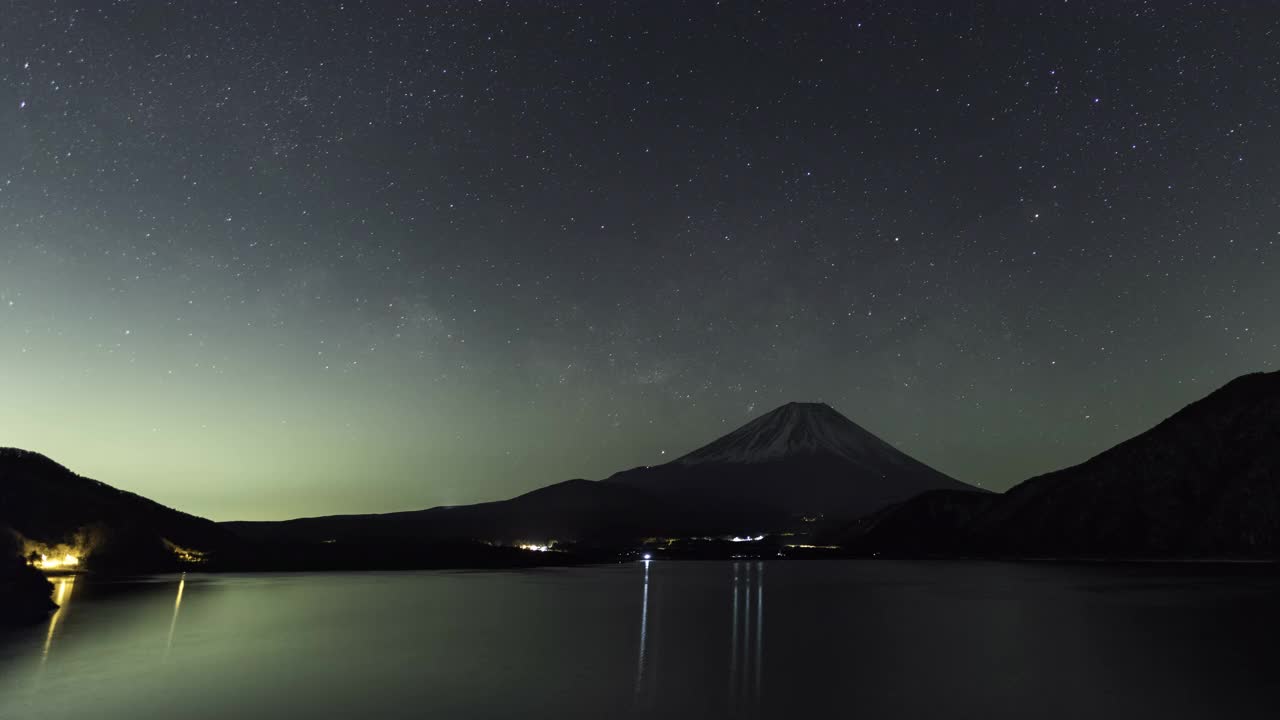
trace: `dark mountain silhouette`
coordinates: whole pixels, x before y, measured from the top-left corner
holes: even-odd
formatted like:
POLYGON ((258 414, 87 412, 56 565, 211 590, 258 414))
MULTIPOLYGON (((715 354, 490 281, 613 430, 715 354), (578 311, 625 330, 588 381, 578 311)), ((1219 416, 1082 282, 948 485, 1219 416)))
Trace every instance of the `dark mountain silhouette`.
POLYGON ((137 495, 78 475, 41 454, 15 449, 0 449, 0 533, 15 534, 20 541, 44 546, 72 548, 86 556, 95 569, 161 569, 179 562, 179 548, 210 554, 237 542, 235 536, 211 521, 174 510, 137 495))
POLYGON ((934 490, 922 493, 914 497, 858 519, 848 527, 822 540, 851 546, 865 554, 885 554, 913 556, 954 554, 970 551, 970 528, 975 518, 987 510, 1003 496, 991 493, 959 490, 934 490))
POLYGON ((734 505, 792 515, 831 515, 851 517, 871 512, 931 489, 977 490, 906 455, 823 403, 790 403, 773 410, 713 442, 664 465, 634 469, 610 477, 606 482, 638 488, 683 506, 727 507, 734 505))
MULTIPOLYGON (((315 541, 307 530, 312 523, 326 524, 329 518, 280 524, 299 531, 273 534, 271 543, 252 542, 211 521, 173 510, 147 499, 80 476, 42 455, 20 450, 0 449, 0 623, 40 619, 50 610, 49 582, 23 559, 34 548, 55 558, 72 552, 83 561, 72 569, 103 573, 156 572, 193 568, 215 571, 238 570, 344 570, 467 567, 516 567, 583 562, 600 559, 597 555, 529 553, 510 547, 494 547, 465 539, 472 527, 499 534, 506 522, 518 531, 524 522, 555 524, 555 508, 572 509, 576 481, 536 492, 526 509, 547 506, 549 515, 463 513, 452 525, 444 521, 436 534, 401 532, 392 521, 385 529, 380 523, 363 523, 358 515, 345 531, 350 541, 330 544, 315 541), (301 542, 289 542, 295 534, 301 542)), ((629 501, 621 496, 615 503, 593 503, 597 506, 621 508, 629 501)))
POLYGON ((856 528, 851 542, 858 547, 879 551, 946 553, 957 551, 1017 556, 1161 558, 1166 557, 1280 557, 1280 371, 1240 377, 1145 432, 1081 464, 1033 478, 1000 495, 986 498, 952 496, 950 512, 939 512, 939 498, 922 496, 887 510, 856 528), (916 537, 902 530, 927 527, 916 537))
POLYGON ((26 563, 20 556, 20 549, 11 533, 0 531, 0 626, 29 624, 42 620, 56 607, 51 598, 54 587, 40 572, 26 563))
POLYGON ((505 542, 542 541, 557 537, 630 535, 663 513, 664 505, 642 492, 577 478, 552 485, 506 500, 462 506, 444 506, 425 510, 377 514, 327 516, 275 522, 230 522, 222 524, 246 539, 281 541, 350 540, 375 537, 438 540, 465 538, 505 542))
POLYGON ((355 540, 379 537, 424 540, 544 541, 613 542, 652 536, 679 536, 768 531, 792 527, 804 513, 861 513, 933 488, 970 488, 906 456, 825 405, 792 403, 766 414, 718 440, 662 466, 632 469, 601 481, 573 480, 553 485, 504 501, 390 514, 321 517, 278 522, 232 522, 224 525, 247 539, 281 541, 355 540))
POLYGON ((280 542, 363 542, 407 540, 418 542, 440 542, 462 540, 503 543, 544 543, 552 540, 606 544, 624 542, 650 536, 736 532, 744 520, 759 525, 785 522, 781 513, 736 505, 729 509, 682 506, 635 488, 578 478, 542 488, 508 500, 394 513, 317 517, 275 522, 228 522, 223 525, 246 540, 280 542))

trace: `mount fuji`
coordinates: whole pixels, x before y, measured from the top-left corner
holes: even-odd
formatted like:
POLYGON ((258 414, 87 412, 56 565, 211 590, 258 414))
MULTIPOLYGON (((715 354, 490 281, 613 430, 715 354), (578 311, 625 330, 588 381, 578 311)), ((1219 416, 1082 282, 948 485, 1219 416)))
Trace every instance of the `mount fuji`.
POLYGON ((943 489, 977 490, 908 456, 823 403, 790 403, 777 408, 710 443, 661 466, 639 468, 614 475, 604 482, 629 486, 686 506, 749 506, 790 514, 835 514, 853 516, 868 513, 928 490, 943 489))
POLYGON ((831 454, 855 462, 866 459, 891 458, 895 462, 911 459, 857 425, 824 403, 808 403, 792 402, 777 408, 713 442, 674 460, 676 464, 691 465, 722 463, 759 463, 801 455, 831 454))

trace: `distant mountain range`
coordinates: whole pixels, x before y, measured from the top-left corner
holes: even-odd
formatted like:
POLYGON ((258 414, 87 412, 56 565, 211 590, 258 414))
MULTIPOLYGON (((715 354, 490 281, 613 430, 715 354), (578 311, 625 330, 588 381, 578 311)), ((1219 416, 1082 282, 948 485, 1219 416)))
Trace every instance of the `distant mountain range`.
MULTIPOLYGON (((0 449, 0 623, 48 605, 49 586, 25 562, 34 558, 37 567, 56 572, 90 569, 110 573, 155 572, 195 569, 226 570, 378 569, 448 567, 508 567, 543 564, 552 560, 512 548, 497 548, 461 539, 461 533, 444 533, 430 542, 411 542, 391 529, 372 529, 365 538, 354 537, 340 545, 310 542, 255 543, 214 522, 168 508, 151 500, 78 475, 41 454, 15 449, 0 449)), ((592 558, 575 556, 558 562, 581 562, 592 558)), ((516 523, 517 517, 499 518, 516 523)))
POLYGON ((0 449, 0 532, 23 550, 59 556, 92 550, 93 569, 159 570, 212 560, 211 569, 483 566, 527 563, 530 553, 489 546, 560 541, 596 548, 632 547, 641 538, 804 532, 812 528, 839 527, 828 540, 862 554, 1131 558, 1280 558, 1280 372, 1242 376, 1140 435, 1081 464, 1028 480, 1003 494, 988 493, 955 480, 907 456, 823 404, 793 403, 777 408, 713 442, 666 464, 623 471, 602 481, 568 480, 503 501, 378 515, 348 515, 269 522, 213 523, 78 475, 40 454, 0 449))
POLYGON ((278 522, 233 522, 225 526, 248 539, 302 541, 345 540, 378 536, 423 539, 462 539, 538 542, 559 541, 615 542, 645 537, 768 532, 789 529, 824 515, 852 517, 934 488, 977 490, 910 458, 823 403, 790 403, 771 411, 715 441, 666 464, 623 471, 602 481, 570 480, 499 502, 389 514, 322 517, 278 522))
POLYGON ((1000 495, 933 491, 886 509, 857 523, 843 540, 868 552, 947 555, 959 553, 1031 557, 1177 558, 1280 558, 1280 371, 1240 377, 1145 432, 1079 465, 1032 478, 1000 495))

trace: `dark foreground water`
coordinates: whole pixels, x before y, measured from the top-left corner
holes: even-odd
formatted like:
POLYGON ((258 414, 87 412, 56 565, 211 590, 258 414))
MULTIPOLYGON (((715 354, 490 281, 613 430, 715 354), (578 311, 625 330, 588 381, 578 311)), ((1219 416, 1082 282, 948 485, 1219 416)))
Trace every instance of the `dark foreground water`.
POLYGON ((1103 567, 980 563, 901 563, 882 561, 655 563, 511 572, 450 572, 159 577, 125 583, 75 579, 61 582, 63 609, 44 626, 0 638, 0 718, 427 718, 792 717, 808 713, 859 718, 1275 717, 1280 705, 1280 578, 1266 568, 1103 567))

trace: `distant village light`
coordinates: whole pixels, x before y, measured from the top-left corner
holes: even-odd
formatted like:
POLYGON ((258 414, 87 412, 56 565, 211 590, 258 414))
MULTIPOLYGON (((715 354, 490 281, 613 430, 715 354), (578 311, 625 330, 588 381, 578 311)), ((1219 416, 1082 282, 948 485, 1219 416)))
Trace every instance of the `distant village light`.
POLYGON ((73 568, 79 565, 79 559, 73 555, 69 554, 65 554, 62 558, 50 558, 44 554, 40 554, 39 568, 48 570, 66 568, 73 568))

